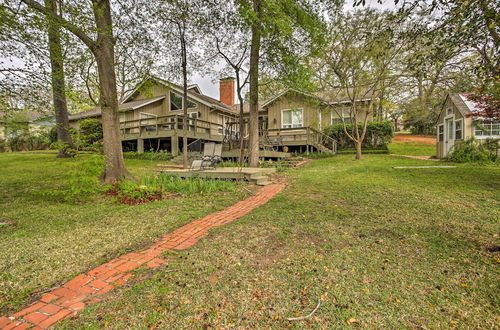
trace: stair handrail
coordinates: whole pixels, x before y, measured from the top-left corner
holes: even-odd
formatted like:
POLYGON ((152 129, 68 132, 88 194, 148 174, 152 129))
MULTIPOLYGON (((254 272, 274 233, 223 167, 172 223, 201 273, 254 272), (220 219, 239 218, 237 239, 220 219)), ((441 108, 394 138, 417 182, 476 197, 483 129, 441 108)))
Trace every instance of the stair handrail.
POLYGON ((328 135, 310 126, 310 130, 314 133, 315 139, 319 144, 321 144, 329 149, 336 154, 337 150, 337 140, 336 140, 328 135))

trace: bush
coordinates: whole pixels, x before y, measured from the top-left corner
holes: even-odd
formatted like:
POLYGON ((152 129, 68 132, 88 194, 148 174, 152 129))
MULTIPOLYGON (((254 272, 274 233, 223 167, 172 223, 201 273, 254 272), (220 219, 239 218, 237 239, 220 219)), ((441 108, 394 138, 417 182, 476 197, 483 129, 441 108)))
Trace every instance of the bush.
POLYGON ((43 132, 39 132, 32 134, 28 132, 24 132, 7 140, 7 144, 11 151, 20 151, 43 150, 48 149, 50 145, 50 141, 48 137, 48 134, 43 132))
POLYGON ((187 195, 192 195, 196 194, 207 195, 217 192, 226 191, 236 191, 236 183, 233 181, 208 179, 197 177, 182 178, 178 176, 162 173, 155 176, 148 176, 141 179, 141 185, 154 189, 160 189, 164 192, 177 193, 187 195))
POLYGON ((160 151, 158 152, 146 152, 142 153, 132 152, 123 152, 123 154, 124 158, 129 159, 153 160, 160 161, 167 161, 172 159, 173 158, 172 154, 166 151, 160 151))
POLYGON ((163 196, 163 191, 158 188, 139 185, 136 182, 128 180, 122 180, 115 186, 113 190, 118 196, 120 203, 129 205, 138 204, 151 201, 161 200, 163 196))
POLYGON ((82 147, 87 147, 92 145, 102 140, 103 138, 103 132, 102 125, 99 119, 84 119, 79 122, 80 126, 79 131, 79 137, 80 143, 82 147))
MULTIPOLYGON (((362 145, 363 148, 370 148, 387 146, 387 144, 391 142, 393 135, 393 123, 390 121, 383 121, 381 122, 367 122, 367 128, 366 135, 362 145)), ((344 128, 343 124, 338 124, 327 127, 323 132, 338 141, 338 149, 355 148, 354 142, 344 133, 344 128)), ((350 132, 353 130, 353 124, 346 124, 347 131, 350 132)), ((359 125, 358 129, 360 134, 362 133, 363 126, 359 125)))
POLYGON ((471 138, 466 140, 459 144, 455 144, 455 150, 447 158, 448 162, 449 161, 460 163, 466 163, 470 162, 479 163, 487 163, 496 162, 498 159, 498 155, 497 155, 499 140, 492 140, 483 142, 478 140, 474 138, 471 138))

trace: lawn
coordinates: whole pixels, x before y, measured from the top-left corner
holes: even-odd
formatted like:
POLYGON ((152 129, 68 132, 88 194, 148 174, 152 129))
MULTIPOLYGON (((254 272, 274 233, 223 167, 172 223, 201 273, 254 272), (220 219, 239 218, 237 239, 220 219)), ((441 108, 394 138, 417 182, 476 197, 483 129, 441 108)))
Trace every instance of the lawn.
POLYGON ((367 155, 360 161, 353 161, 350 155, 316 160, 308 167, 287 172, 289 187, 271 201, 234 223, 215 229, 195 247, 181 252, 168 254, 169 262, 162 270, 139 270, 133 278, 131 287, 113 290, 105 301, 88 307, 75 319, 67 320, 60 324, 61 328, 196 328, 215 327, 276 328, 289 327, 342 328, 349 327, 390 328, 495 328, 499 322, 500 285, 499 252, 490 252, 499 246, 500 192, 500 168, 465 165, 446 169, 392 169, 397 165, 437 165, 433 162, 383 155, 367 155), (286 318, 309 314, 315 307, 320 298, 323 303, 310 319, 289 322, 286 318))
MULTIPOLYGON (((121 205, 111 199, 98 196, 91 202, 78 203, 59 202, 45 192, 49 190, 63 189, 69 171, 78 160, 57 160, 54 154, 43 152, 41 153, 0 153, 0 222, 6 222, 11 225, 0 225, 0 315, 6 315, 25 306, 40 292, 54 286, 121 254, 138 249, 155 241, 163 234, 195 219, 231 204, 245 195, 239 192, 228 194, 218 194, 214 196, 183 197, 134 206, 121 205)), ((126 160, 127 166, 135 176, 150 172, 158 162, 144 160, 126 160)))
POLYGON ((436 156, 436 145, 434 144, 418 142, 396 141, 392 141, 388 146, 390 154, 402 155, 423 156, 436 156))

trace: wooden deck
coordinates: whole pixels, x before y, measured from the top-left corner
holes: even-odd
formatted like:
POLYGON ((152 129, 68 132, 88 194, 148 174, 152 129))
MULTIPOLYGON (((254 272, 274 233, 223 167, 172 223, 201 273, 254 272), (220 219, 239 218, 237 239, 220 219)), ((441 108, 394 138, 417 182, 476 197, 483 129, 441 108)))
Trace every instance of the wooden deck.
POLYGON ((237 167, 221 167, 219 168, 203 170, 179 169, 162 169, 161 172, 179 176, 184 178, 193 177, 198 177, 214 179, 220 179, 243 180, 252 182, 262 186, 270 183, 268 180, 268 176, 276 172, 276 168, 249 168, 245 167, 241 168, 237 167))
MULTIPOLYGON (((278 158, 278 159, 291 157, 291 154, 289 153, 277 151, 267 150, 259 150, 259 158, 278 158)), ((232 149, 234 150, 224 151, 222 153, 222 158, 230 158, 239 159, 240 155, 240 153, 239 149, 232 149)), ((246 148, 244 155, 247 157, 248 155, 248 151, 246 148)))

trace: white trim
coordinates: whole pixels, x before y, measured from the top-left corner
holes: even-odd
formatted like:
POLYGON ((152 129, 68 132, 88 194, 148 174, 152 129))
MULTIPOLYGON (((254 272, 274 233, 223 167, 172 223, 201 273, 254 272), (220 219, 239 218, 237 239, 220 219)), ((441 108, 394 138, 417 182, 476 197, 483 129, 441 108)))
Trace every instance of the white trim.
POLYGON ((460 130, 461 132, 461 136, 459 140, 464 140, 464 120, 463 118, 459 118, 454 120, 454 140, 457 140, 457 122, 461 122, 461 126, 460 130))
POLYGON ((442 124, 438 124, 437 127, 437 141, 438 143, 441 142, 444 143, 445 140, 444 139, 445 136, 443 135, 445 134, 444 129, 444 123, 442 124), (439 138, 440 133, 439 132, 439 127, 442 127, 443 131, 442 130, 443 138, 440 142, 439 138))
POLYGON ((164 96, 160 96, 145 103, 134 107, 128 108, 120 111, 129 110, 135 110, 145 106, 153 103, 163 99, 166 97, 164 96))
POLYGON ((283 128, 297 128, 304 127, 304 109, 302 108, 290 108, 288 109, 281 109, 281 114, 280 127, 283 128), (293 127, 293 117, 291 117, 292 122, 291 125, 290 123, 291 127, 283 127, 283 112, 286 111, 298 111, 299 109, 302 113, 302 121, 301 126, 297 127, 293 127))

